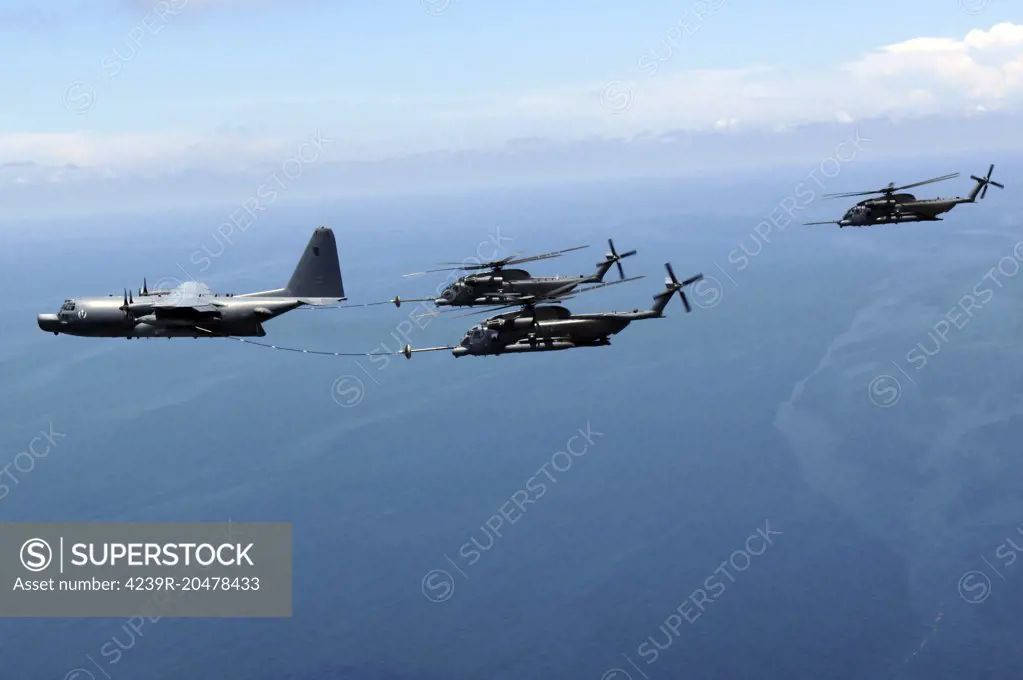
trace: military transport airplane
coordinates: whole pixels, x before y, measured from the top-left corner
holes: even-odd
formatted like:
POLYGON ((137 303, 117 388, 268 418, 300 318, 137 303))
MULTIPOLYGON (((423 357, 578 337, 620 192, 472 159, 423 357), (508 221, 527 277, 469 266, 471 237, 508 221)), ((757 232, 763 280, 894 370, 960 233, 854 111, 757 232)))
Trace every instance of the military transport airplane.
POLYGON ((194 281, 186 282, 171 290, 135 297, 126 290, 122 299, 115 296, 74 298, 66 301, 57 314, 38 314, 38 324, 42 331, 84 337, 152 338, 191 337, 264 337, 263 323, 302 306, 322 306, 344 301, 345 297, 335 238, 331 228, 319 227, 314 232, 288 284, 283 288, 245 294, 217 294, 203 284, 194 281))

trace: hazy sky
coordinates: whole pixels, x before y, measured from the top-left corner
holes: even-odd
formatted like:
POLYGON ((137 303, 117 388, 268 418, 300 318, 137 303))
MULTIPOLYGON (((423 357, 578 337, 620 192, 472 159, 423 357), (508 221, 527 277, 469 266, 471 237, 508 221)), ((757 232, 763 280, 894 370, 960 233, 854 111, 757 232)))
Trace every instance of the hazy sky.
POLYGON ((10 172, 10 168, 74 165, 111 176, 154 175, 193 167, 227 172, 289 157, 312 134, 332 140, 318 148, 319 159, 344 160, 398 156, 426 150, 494 148, 511 138, 536 137, 562 141, 592 136, 617 137, 670 130, 775 129, 811 122, 843 122, 926 113, 958 118, 980 110, 1023 110, 1023 5, 1017 0, 862 0, 852 3, 791 0, 784 3, 744 0, 606 2, 597 0, 489 2, 463 0, 346 2, 303 0, 91 0, 43 3, 26 0, 0 0, 0 55, 6 66, 0 78, 6 103, 0 115, 0 184, 39 181, 39 174, 10 172))

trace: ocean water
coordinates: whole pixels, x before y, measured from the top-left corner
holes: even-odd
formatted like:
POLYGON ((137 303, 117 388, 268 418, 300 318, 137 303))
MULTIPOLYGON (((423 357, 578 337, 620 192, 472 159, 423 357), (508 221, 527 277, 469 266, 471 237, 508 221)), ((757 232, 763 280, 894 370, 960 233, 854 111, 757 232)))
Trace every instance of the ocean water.
MULTIPOLYGON (((67 435, 0 499, 3 521, 288 521, 294 526, 294 616, 278 620, 160 620, 132 633, 123 619, 0 621, 3 678, 156 679, 215 677, 221 680, 535 678, 611 680, 688 677, 872 680, 1014 678, 1023 656, 1018 643, 1023 567, 1004 558, 1008 538, 1023 546, 1019 439, 1023 429, 1019 366, 1023 275, 991 272, 1023 237, 1023 204, 1009 191, 954 212, 944 224, 864 230, 760 226, 799 178, 765 177, 751 200, 725 206, 679 203, 671 181, 299 206, 280 205, 229 242, 213 235, 231 210, 2 225, 0 296, 0 465, 6 465, 42 430, 67 435), (624 262, 627 273, 646 279, 577 297, 566 305, 580 312, 646 307, 662 285, 665 260, 682 276, 704 272, 690 315, 674 300, 665 319, 637 322, 603 349, 456 360, 446 352, 373 360, 302 355, 223 341, 81 339, 43 334, 34 314, 55 311, 65 298, 194 277, 228 293, 283 286, 314 226, 334 228, 350 303, 433 294, 445 276, 401 278, 440 261, 591 245, 591 249, 528 267, 537 274, 587 273, 602 257, 607 237, 640 253, 624 262), (537 478, 546 490, 514 520, 493 531, 492 516, 537 478), (985 302, 940 335, 935 326, 969 293, 985 302), (587 451, 567 464, 557 456, 582 430, 587 451), (114 639, 122 652, 116 661, 100 652, 114 639), (989 579, 959 587, 970 570, 989 579)), ((455 344, 475 318, 415 317, 413 306, 293 312, 268 324, 267 342, 344 353, 455 344)))

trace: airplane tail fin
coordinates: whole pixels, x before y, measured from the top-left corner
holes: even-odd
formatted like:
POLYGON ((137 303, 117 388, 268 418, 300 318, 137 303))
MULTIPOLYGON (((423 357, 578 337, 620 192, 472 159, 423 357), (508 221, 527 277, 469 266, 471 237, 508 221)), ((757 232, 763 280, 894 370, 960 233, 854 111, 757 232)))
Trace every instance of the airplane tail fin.
POLYGON ((968 201, 973 202, 979 199, 983 199, 986 195, 989 184, 998 188, 1004 188, 1004 185, 991 180, 991 176, 995 165, 991 164, 989 168, 988 174, 984 177, 979 177, 971 175, 971 178, 977 183, 968 197, 968 201))
POLYGON ((336 240, 332 230, 321 226, 314 231, 296 268, 283 292, 288 296, 302 298, 317 298, 340 299, 345 298, 343 283, 339 262, 336 240))

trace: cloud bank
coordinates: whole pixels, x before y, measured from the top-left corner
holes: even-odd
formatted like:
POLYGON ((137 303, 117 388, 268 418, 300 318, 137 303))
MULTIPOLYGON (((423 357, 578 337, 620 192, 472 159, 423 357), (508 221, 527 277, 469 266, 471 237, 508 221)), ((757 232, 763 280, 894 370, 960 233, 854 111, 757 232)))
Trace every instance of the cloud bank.
MULTIPOLYGON (((640 56, 631 76, 614 83, 523 94, 478 94, 463 100, 400 103, 409 124, 388 143, 358 145, 326 127, 321 133, 336 139, 318 158, 322 161, 351 163, 439 150, 501 151, 509 140, 534 137, 555 144, 592 139, 628 139, 671 132, 728 134, 791 131, 810 124, 939 117, 964 121, 975 116, 1023 114, 1023 24, 1002 23, 985 30, 973 30, 961 38, 919 37, 869 52, 854 61, 816 72, 791 73, 763 65, 734 70, 666 72, 675 52, 667 39, 640 56), (451 139, 473 139, 460 149, 451 139), (445 143, 431 145, 427 140, 446 138, 445 143)), ((84 131, 42 133, 0 132, 0 185, 71 181, 76 177, 158 176, 193 169, 221 173, 242 172, 285 161, 314 130, 296 130, 286 137, 259 136, 242 129, 216 129, 207 133, 186 132, 102 134, 84 131)), ((237 7, 263 4, 246 0, 204 0, 207 6, 237 7)), ((1005 145, 1014 146, 1023 138, 1023 128, 1009 129, 1005 145)), ((726 136, 721 145, 735 144, 726 136)))

